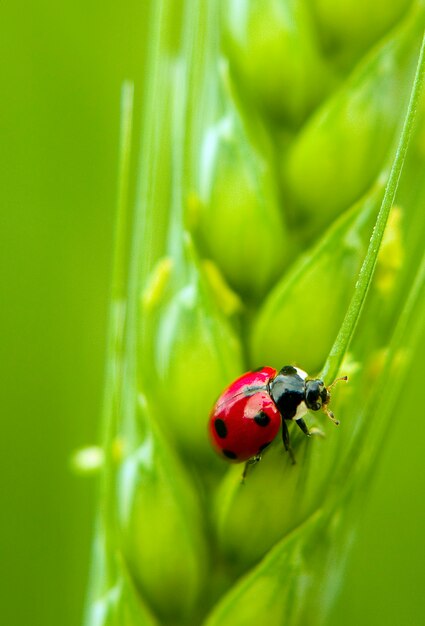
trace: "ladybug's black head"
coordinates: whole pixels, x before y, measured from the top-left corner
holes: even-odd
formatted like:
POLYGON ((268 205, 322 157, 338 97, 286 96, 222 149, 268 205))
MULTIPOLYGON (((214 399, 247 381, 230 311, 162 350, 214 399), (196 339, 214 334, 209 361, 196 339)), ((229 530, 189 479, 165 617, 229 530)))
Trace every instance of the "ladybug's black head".
POLYGON ((340 422, 335 418, 333 413, 327 408, 331 398, 329 390, 339 381, 348 381, 348 376, 343 376, 343 377, 335 379, 333 383, 327 387, 325 387, 324 382, 320 379, 316 379, 306 380, 305 385, 305 402, 307 407, 311 410, 316 411, 322 409, 337 426, 340 422))
POLYGON ((306 380, 305 387, 305 401, 306 405, 310 410, 317 411, 328 404, 330 400, 330 394, 328 390, 325 386, 323 381, 319 379, 314 379, 310 380, 306 380))

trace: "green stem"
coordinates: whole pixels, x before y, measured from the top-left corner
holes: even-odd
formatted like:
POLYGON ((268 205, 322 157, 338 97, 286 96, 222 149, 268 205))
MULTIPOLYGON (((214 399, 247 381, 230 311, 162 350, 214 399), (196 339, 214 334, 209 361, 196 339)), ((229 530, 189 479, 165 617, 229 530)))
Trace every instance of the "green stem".
POLYGON ((183 4, 183 13, 179 65, 173 69, 174 91, 174 106, 171 132, 173 147, 172 153, 173 163, 173 194, 171 206, 171 220, 168 244, 169 255, 176 259, 181 258, 183 251, 182 239, 185 228, 185 212, 188 195, 196 185, 200 146, 207 121, 211 116, 206 105, 211 106, 207 91, 211 73, 215 73, 218 68, 210 68, 211 64, 217 61, 216 49, 217 44, 214 40, 217 5, 209 0, 202 4, 194 0, 186 0, 183 4))
MULTIPOLYGON (((378 392, 374 394, 364 410, 365 416, 374 414, 394 419, 392 415, 394 407, 398 406, 406 376, 411 366, 411 360, 423 332, 423 316, 416 312, 424 310, 423 306, 425 277, 425 251, 419 265, 391 339, 385 363, 376 386, 377 390, 385 389, 384 393, 378 392), (394 376, 394 367, 397 367, 397 374, 394 376), (387 381, 391 381, 390 386, 387 381)), ((371 438, 375 442, 376 446, 359 445, 356 454, 361 450, 360 456, 364 457, 358 465, 364 470, 375 463, 380 452, 384 448, 383 444, 388 428, 389 419, 375 419, 365 436, 370 442, 371 438)))
POLYGON ((126 81, 122 86, 118 183, 117 208, 111 288, 106 349, 106 366, 103 395, 101 439, 105 455, 104 466, 100 483, 100 491, 101 513, 98 519, 92 551, 92 563, 87 601, 85 623, 90 624, 90 606, 96 598, 114 583, 115 568, 113 547, 115 526, 111 495, 113 467, 113 452, 112 445, 115 432, 114 419, 116 404, 120 394, 120 365, 122 361, 125 317, 125 300, 127 265, 127 241, 129 204, 128 197, 132 136, 134 85, 126 81))
POLYGON ((330 382, 337 376, 343 359, 348 349, 362 310, 370 285, 387 221, 394 200, 405 158, 421 93, 425 70, 425 38, 423 38, 411 94, 403 127, 399 142, 386 187, 384 196, 371 238, 367 253, 362 266, 353 296, 340 329, 321 374, 322 378, 330 382))
POLYGON ((127 300, 127 312, 121 412, 121 426, 129 439, 134 428, 137 391, 137 360, 139 299, 142 288, 158 257, 162 253, 160 241, 164 226, 162 222, 163 212, 160 199, 155 196, 155 189, 161 176, 163 166, 161 144, 164 139, 164 133, 161 123, 164 108, 159 103, 163 103, 164 59, 164 49, 167 43, 166 31, 165 9, 163 0, 159 0, 151 4, 150 19, 151 29, 147 56, 145 90, 143 99, 144 107, 142 125, 142 136, 138 168, 139 187, 136 192, 137 196, 131 245, 127 300))
POLYGON ((126 259, 128 244, 128 204, 130 169, 132 141, 133 114, 134 94, 134 84, 129 81, 125 81, 122 86, 121 99, 121 119, 119 157, 118 192, 117 214, 115 230, 114 265, 112 279, 112 301, 125 298, 127 278, 127 269, 128 265, 126 259))
POLYGON ((109 557, 114 554, 113 547, 115 540, 115 514, 112 494, 113 490, 114 460, 113 442, 116 435, 116 418, 121 395, 123 354, 124 350, 124 334, 126 315, 126 307, 125 303, 128 266, 128 241, 129 205, 128 201, 132 139, 134 91, 134 85, 128 81, 122 85, 121 100, 121 114, 117 209, 110 304, 107 338, 106 359, 107 367, 105 375, 103 409, 103 436, 102 440, 105 457, 101 482, 102 528, 107 548, 106 568, 108 581, 112 585, 115 569, 114 563, 109 557))

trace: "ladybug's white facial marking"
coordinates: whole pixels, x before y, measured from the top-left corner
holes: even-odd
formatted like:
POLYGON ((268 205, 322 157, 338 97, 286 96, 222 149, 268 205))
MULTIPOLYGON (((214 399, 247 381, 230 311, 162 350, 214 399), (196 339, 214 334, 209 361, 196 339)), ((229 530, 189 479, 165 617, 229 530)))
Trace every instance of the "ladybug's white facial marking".
POLYGON ((302 401, 298 406, 295 414, 293 418, 292 417, 292 421, 295 421, 302 418, 308 411, 305 401, 302 401))
POLYGON ((269 383, 269 392, 271 397, 281 414, 282 418, 288 420, 299 419, 305 414, 306 410, 304 406, 300 406, 305 400, 306 379, 307 373, 293 366, 284 366, 273 380, 269 383))
POLYGON ((307 378, 308 374, 306 372, 299 368, 295 367, 296 370, 298 375, 304 380, 307 378))

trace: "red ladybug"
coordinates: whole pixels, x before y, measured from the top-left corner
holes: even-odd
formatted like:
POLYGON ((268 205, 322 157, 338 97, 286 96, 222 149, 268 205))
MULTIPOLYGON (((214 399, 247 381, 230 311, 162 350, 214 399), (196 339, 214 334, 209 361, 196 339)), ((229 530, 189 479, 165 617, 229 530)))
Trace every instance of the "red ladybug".
POLYGON ((321 379, 309 379, 306 372, 293 366, 285 366, 278 372, 272 367, 263 367, 245 374, 232 383, 219 397, 212 410, 209 421, 209 431, 212 444, 217 453, 233 463, 243 462, 254 463, 260 461, 263 450, 269 446, 282 426, 283 445, 295 463, 290 445, 289 434, 286 421, 290 420, 295 422, 307 436, 311 434, 303 418, 309 409, 315 411, 322 409, 335 424, 339 424, 327 407, 330 401, 330 388, 339 380, 347 380, 346 376, 326 387, 321 379))

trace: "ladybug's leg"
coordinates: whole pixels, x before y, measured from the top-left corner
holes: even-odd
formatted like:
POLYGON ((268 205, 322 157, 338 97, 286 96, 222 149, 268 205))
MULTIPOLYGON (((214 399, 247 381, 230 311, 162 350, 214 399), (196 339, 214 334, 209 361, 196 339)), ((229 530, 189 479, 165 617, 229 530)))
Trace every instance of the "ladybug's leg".
POLYGON ((282 436, 283 444, 285 449, 288 453, 290 457, 291 461, 293 465, 296 463, 294 455, 291 447, 290 444, 289 432, 286 423, 284 419, 282 419, 282 436))
POLYGON ((251 464, 249 460, 247 463, 246 461, 244 468, 241 479, 241 484, 244 484, 245 482, 245 478, 246 478, 249 466, 251 464))
POLYGON ((295 420, 300 429, 301 429, 306 436, 310 436, 311 434, 303 418, 302 418, 295 420))
POLYGON ((310 429, 309 430, 306 424, 302 418, 295 420, 297 424, 303 432, 305 434, 308 436, 317 435, 321 437, 324 437, 324 433, 319 429, 314 427, 310 429))
POLYGON ((256 456, 248 460, 245 464, 241 482, 244 483, 248 471, 248 467, 252 465, 256 465, 260 460, 261 462, 261 455, 256 455, 256 456))

